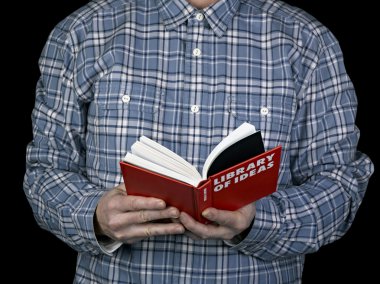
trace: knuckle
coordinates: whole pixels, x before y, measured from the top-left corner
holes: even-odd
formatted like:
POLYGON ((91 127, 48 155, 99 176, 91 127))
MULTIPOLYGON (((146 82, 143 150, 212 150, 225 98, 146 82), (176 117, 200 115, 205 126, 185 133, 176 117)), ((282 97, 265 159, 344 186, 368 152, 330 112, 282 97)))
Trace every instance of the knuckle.
POLYGON ((108 211, 114 211, 118 208, 117 203, 115 199, 111 199, 108 203, 105 204, 105 209, 108 211))
POLYGON ((230 222, 231 221, 227 218, 223 218, 225 219, 219 219, 221 220, 217 223, 221 226, 228 226, 230 222))
POLYGON ((120 221, 118 220, 119 219, 114 218, 110 219, 108 223, 108 227, 109 227, 111 231, 116 232, 120 229, 122 225, 120 221))
POLYGON ((148 238, 152 236, 152 230, 150 226, 147 226, 144 233, 146 235, 144 236, 148 238))
POLYGON ((209 239, 211 236, 210 232, 208 231, 210 230, 208 230, 201 232, 199 235, 199 237, 203 240, 209 239))
POLYGON ((145 222, 149 222, 150 221, 149 218, 147 211, 144 210, 140 210, 139 213, 140 220, 145 223, 145 222))
POLYGON ((131 198, 130 199, 130 205, 129 203, 130 210, 134 211, 138 209, 139 207, 139 200, 137 198, 133 197, 131 198))

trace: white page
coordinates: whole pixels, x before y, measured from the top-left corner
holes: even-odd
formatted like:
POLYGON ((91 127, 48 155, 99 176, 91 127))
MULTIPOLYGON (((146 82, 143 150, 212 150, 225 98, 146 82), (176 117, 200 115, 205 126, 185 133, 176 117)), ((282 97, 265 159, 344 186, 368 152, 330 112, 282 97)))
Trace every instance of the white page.
POLYGON ((131 148, 131 153, 144 159, 150 161, 159 165, 167 168, 178 173, 189 177, 190 178, 194 178, 201 179, 201 175, 197 171, 192 168, 190 168, 186 165, 159 151, 155 149, 150 147, 150 146, 139 141, 136 141, 131 148))
POLYGON ((182 164, 191 170, 195 175, 199 175, 200 177, 200 174, 194 166, 177 154, 169 149, 154 141, 145 136, 141 136, 140 138, 140 142, 144 143, 150 147, 155 149, 160 152, 174 159, 178 162, 182 164))
POLYGON ((212 151, 209 155, 205 162, 203 167, 202 174, 203 179, 206 179, 208 170, 212 163, 220 153, 235 143, 247 137, 256 132, 255 126, 251 124, 245 122, 233 131, 220 142, 212 151))
POLYGON ((124 161, 131 164, 148 170, 159 174, 164 175, 183 182, 194 186, 195 187, 203 180, 199 179, 190 179, 189 177, 185 176, 161 166, 134 155, 132 153, 128 152, 124 158, 123 161, 124 161))

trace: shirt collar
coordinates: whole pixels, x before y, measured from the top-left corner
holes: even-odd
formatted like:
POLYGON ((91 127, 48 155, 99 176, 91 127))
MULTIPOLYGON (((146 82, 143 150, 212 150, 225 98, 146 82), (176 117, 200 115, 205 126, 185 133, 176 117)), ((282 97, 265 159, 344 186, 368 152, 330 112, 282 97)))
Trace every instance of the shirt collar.
MULTIPOLYGON (((218 2, 202 10, 208 23, 210 27, 215 33, 217 36, 221 37, 230 26, 232 22, 232 18, 236 13, 240 4, 240 0, 219 0, 218 2)), ((175 29, 184 22, 197 10, 185 0, 157 0, 159 12, 162 20, 167 29, 175 29)))

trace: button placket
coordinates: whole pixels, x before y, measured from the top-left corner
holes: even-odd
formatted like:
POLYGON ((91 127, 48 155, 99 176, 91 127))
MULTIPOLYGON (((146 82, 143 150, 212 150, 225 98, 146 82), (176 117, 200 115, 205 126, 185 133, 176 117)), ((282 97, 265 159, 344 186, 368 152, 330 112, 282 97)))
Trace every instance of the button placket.
POLYGON ((187 98, 187 106, 189 115, 197 118, 200 113, 200 105, 201 101, 199 99, 199 89, 193 85, 201 84, 196 81, 195 78, 199 72, 202 73, 202 62, 204 35, 204 29, 203 22, 205 18, 204 14, 200 11, 196 11, 192 18, 189 22, 189 37, 188 39, 189 43, 186 47, 188 56, 186 56, 188 67, 187 80, 188 86, 194 86, 189 89, 189 95, 187 98))

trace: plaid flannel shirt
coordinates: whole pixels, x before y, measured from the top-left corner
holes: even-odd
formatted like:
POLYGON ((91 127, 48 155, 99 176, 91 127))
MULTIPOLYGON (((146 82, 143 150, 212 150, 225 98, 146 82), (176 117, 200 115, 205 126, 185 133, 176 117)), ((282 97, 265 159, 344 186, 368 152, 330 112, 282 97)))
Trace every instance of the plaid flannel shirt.
POLYGON ((359 132, 355 126, 356 100, 354 89, 346 73, 339 44, 330 31, 305 12, 276 0, 221 0, 204 10, 197 10, 184 0, 101 0, 90 2, 57 25, 50 35, 40 59, 41 76, 37 87, 35 107, 32 114, 34 137, 27 150, 27 169, 24 189, 40 226, 51 232, 79 252, 75 283, 297 283, 301 281, 304 255, 340 237, 348 230, 363 197, 373 166, 369 158, 356 150, 359 132), (122 182, 119 162, 135 140, 141 135, 146 135, 176 152, 199 169, 212 149, 220 140, 244 121, 249 121, 262 131, 266 149, 282 144, 283 151, 277 192, 258 201, 255 221, 247 237, 233 245, 217 240, 194 241, 182 235, 154 237, 132 245, 123 245, 113 252, 106 252, 96 239, 93 226, 93 215, 98 201, 104 192, 122 182))

